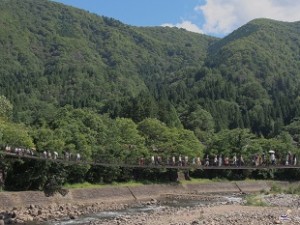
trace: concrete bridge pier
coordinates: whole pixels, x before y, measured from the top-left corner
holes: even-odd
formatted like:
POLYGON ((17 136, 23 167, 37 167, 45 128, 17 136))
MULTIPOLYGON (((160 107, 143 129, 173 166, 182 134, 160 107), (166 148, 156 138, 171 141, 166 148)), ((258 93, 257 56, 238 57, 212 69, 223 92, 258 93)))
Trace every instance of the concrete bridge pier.
POLYGON ((189 173, 189 170, 178 170, 177 173, 177 181, 190 180, 191 180, 189 173))

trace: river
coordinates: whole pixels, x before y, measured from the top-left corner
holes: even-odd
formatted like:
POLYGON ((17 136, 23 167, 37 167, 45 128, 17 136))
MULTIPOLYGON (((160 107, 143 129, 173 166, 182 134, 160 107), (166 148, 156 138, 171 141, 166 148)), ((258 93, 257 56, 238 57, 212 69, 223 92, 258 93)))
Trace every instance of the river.
POLYGON ((58 221, 50 221, 42 225, 81 225, 100 224, 104 223, 109 225, 109 221, 113 221, 122 218, 126 218, 134 216, 149 214, 157 212, 166 211, 166 212, 174 210, 177 208, 186 209, 211 205, 229 204, 240 203, 243 201, 243 196, 229 195, 207 195, 191 196, 187 195, 183 196, 174 196, 168 195, 158 201, 154 200, 147 202, 141 203, 137 203, 125 209, 116 211, 103 211, 98 213, 86 215, 72 220, 68 219, 70 218, 61 219, 58 221))

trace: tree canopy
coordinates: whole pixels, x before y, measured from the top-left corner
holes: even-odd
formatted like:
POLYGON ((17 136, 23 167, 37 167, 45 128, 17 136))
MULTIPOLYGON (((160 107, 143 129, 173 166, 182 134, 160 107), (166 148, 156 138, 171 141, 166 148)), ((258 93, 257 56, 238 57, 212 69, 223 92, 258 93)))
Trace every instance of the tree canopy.
MULTIPOLYGON (((32 0, 0 0, 0 148, 7 146, 34 148, 39 152, 46 150, 62 154, 67 151, 73 154, 80 153, 84 159, 105 160, 117 163, 129 161, 136 162, 139 158, 159 154, 165 157, 182 154, 193 157, 203 157, 204 153, 229 155, 239 153, 249 157, 256 152, 264 152, 273 147, 282 155, 289 151, 298 152, 300 144, 300 66, 299 56, 300 48, 300 22, 289 23, 265 19, 258 19, 251 21, 222 39, 189 32, 183 29, 162 27, 135 27, 124 24, 114 19, 95 15, 82 10, 45 0, 38 1, 32 0)), ((72 174, 70 182, 75 182, 76 176, 93 181, 123 179, 130 173, 116 168, 105 172, 102 168, 77 167, 62 172, 62 176, 72 174)), ((48 180, 40 175, 37 181, 28 177, 28 188, 38 188, 48 180)), ((38 165, 51 174, 54 169, 49 165, 38 165)), ((25 165, 21 163, 14 167, 21 175, 25 165)))

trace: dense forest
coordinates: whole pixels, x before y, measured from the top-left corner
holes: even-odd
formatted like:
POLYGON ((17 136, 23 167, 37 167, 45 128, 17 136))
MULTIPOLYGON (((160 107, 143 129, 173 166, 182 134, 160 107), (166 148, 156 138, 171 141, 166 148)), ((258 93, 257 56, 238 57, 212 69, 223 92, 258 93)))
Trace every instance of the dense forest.
MULTIPOLYGON (((0 145, 2 149, 7 146, 31 148, 38 152, 49 151, 81 153, 84 159, 100 158, 112 162, 135 162, 139 158, 158 154, 164 157, 183 155, 202 158, 206 155, 222 154, 231 157, 235 153, 250 159, 253 154, 267 152, 271 149, 275 149, 279 157, 284 158, 288 151, 299 154, 300 127, 300 22, 289 23, 264 19, 256 19, 241 27, 222 39, 194 33, 182 29, 162 27, 135 27, 124 24, 112 18, 103 17, 81 10, 45 0, 0 0, 0 145)), ((9 162, 1 160, 1 168, 5 168, 7 174, 6 188, 14 190, 40 189, 54 173, 61 173, 62 182, 98 182, 130 179, 135 173, 131 170, 84 167, 68 168, 51 164, 19 161, 9 162), (15 184, 16 176, 19 183, 15 184)), ((144 171, 143 178, 156 177, 154 171, 144 171)), ((260 176, 274 176, 267 173, 260 176)))

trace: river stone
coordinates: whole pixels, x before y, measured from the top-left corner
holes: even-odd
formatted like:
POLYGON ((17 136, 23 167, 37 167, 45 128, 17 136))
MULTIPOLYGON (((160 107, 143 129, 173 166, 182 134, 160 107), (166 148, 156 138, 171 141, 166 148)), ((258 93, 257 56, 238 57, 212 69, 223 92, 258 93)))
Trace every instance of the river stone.
POLYGON ((69 214, 69 218, 72 219, 76 219, 75 215, 73 214, 69 214))

